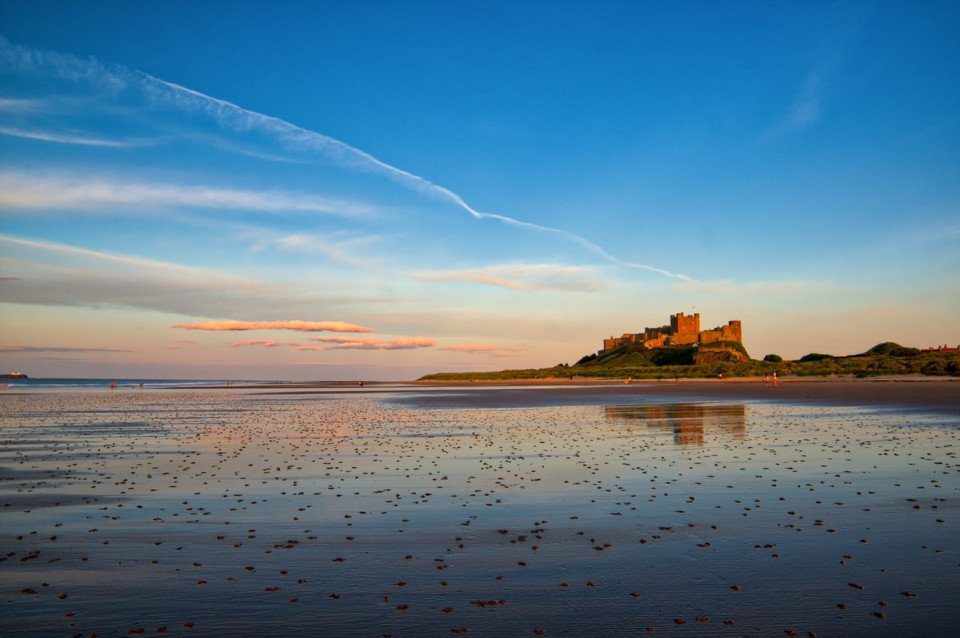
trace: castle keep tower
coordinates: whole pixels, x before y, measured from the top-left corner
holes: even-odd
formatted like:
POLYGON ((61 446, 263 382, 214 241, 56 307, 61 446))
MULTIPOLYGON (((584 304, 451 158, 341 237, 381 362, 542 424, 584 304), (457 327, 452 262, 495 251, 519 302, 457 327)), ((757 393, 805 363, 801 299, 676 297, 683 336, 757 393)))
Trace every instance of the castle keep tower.
POLYGON ((682 312, 670 316, 670 330, 671 334, 670 343, 673 345, 685 345, 698 343, 700 330, 700 316, 698 312, 690 316, 686 316, 682 312))

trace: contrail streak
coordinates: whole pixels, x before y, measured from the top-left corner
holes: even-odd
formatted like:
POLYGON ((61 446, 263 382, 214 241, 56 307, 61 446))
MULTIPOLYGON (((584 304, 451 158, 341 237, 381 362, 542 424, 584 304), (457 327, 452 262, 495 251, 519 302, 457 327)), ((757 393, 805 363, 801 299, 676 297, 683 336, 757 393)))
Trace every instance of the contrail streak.
POLYGON ((602 247, 577 234, 561 229, 519 220, 505 215, 478 211, 453 191, 382 161, 371 155, 334 138, 302 128, 284 120, 245 109, 238 105, 150 75, 118 66, 107 67, 92 60, 81 60, 73 56, 36 51, 12 44, 0 35, 0 59, 4 66, 18 68, 43 66, 52 68, 61 78, 99 80, 102 85, 115 88, 120 84, 139 84, 146 95, 157 102, 202 113, 210 117, 223 127, 242 132, 258 130, 272 134, 283 144, 292 149, 315 150, 347 167, 381 174, 410 189, 450 201, 478 220, 488 219, 531 230, 558 235, 582 247, 603 259, 622 267, 644 270, 686 282, 695 281, 690 277, 646 264, 624 261, 612 255, 602 247))

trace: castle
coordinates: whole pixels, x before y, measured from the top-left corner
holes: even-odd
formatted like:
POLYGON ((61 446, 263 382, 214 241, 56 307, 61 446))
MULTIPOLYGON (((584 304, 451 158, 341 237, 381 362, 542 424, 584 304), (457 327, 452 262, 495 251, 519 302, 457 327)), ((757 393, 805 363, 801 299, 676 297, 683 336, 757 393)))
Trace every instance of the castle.
POLYGON ((637 344, 649 349, 658 347, 715 343, 722 341, 736 342, 742 344, 741 322, 737 320, 729 321, 726 325, 717 327, 711 330, 700 331, 700 316, 698 312, 690 316, 685 316, 682 312, 670 316, 670 325, 654 328, 646 328, 640 333, 626 333, 621 337, 612 337, 604 339, 602 352, 630 343, 637 344))

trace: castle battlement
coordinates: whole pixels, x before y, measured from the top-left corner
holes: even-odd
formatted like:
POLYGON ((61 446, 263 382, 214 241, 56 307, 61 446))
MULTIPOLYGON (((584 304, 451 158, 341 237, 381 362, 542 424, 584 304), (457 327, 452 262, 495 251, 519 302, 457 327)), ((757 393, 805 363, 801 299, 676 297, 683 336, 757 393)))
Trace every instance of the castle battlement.
POLYGON ((700 331, 700 317, 699 312, 688 316, 681 312, 670 316, 670 324, 655 328, 646 328, 640 333, 625 333, 620 337, 611 337, 603 341, 602 352, 630 343, 637 344, 649 349, 667 346, 705 344, 726 341, 736 342, 742 344, 742 330, 741 321, 733 320, 724 325, 708 330, 700 331))

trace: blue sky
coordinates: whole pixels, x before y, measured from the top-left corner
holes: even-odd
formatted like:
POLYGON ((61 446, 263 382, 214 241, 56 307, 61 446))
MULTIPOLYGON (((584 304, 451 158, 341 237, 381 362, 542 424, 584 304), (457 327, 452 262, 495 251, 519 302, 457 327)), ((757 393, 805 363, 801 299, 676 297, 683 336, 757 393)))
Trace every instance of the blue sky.
POLYGON ((675 311, 700 312, 704 328, 741 318, 750 354, 855 353, 886 339, 923 347, 960 340, 960 42, 960 7, 955 2, 771 3, 512 2, 508 3, 3 2, 0 11, 0 365, 39 375, 403 379, 432 371, 541 366, 573 361, 598 348, 603 337, 664 323, 675 311))

